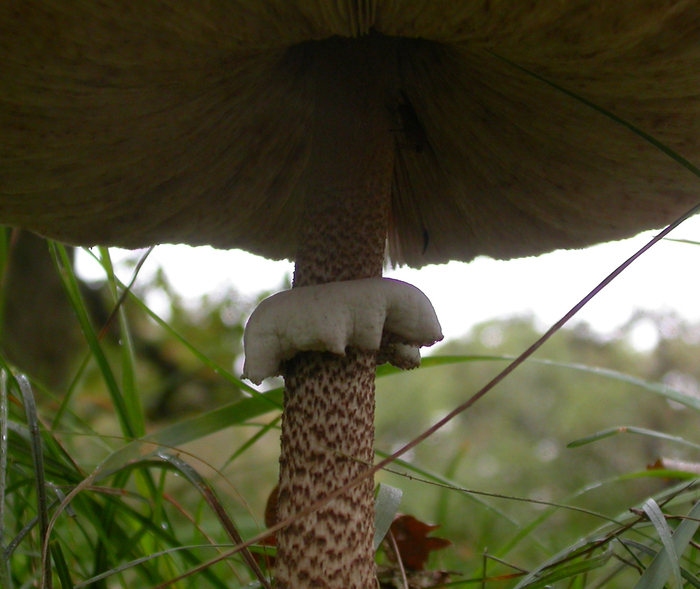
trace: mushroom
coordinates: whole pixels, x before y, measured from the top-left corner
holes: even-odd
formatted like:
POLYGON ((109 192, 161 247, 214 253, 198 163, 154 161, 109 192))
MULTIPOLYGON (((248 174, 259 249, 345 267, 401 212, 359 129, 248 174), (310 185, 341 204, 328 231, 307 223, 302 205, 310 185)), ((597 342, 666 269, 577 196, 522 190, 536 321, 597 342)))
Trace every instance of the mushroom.
MULTIPOLYGON (((295 259, 294 288, 381 277, 386 247, 393 263, 419 266, 486 255, 505 259, 621 238, 670 221, 697 201, 696 179, 622 121, 643 131, 690 160, 700 155, 699 4, 691 2, 548 2, 440 0, 244 0, 112 2, 21 0, 0 6, 0 221, 74 244, 137 247, 167 241, 241 248, 267 257, 295 259)), ((373 457, 374 372, 378 355, 375 339, 367 349, 350 344, 342 355, 337 343, 294 355, 283 345, 271 357, 283 361, 286 391, 278 517, 292 515, 362 472, 373 457)), ((278 587, 374 587, 372 480, 367 481, 280 533, 276 575, 278 587)), ((413 337, 387 331, 386 339, 402 345, 413 337)))
POLYGON ((348 347, 382 352, 386 360, 402 368, 416 368, 420 362, 419 347, 429 346, 442 339, 442 333, 434 309, 425 295, 415 287, 400 281, 380 278, 368 278, 301 287, 273 295, 259 305, 247 324, 244 337, 245 353, 244 377, 259 385, 267 377, 283 374, 283 362, 304 351, 331 352, 342 357, 348 347), (389 334, 393 334, 393 341, 384 341, 389 334))

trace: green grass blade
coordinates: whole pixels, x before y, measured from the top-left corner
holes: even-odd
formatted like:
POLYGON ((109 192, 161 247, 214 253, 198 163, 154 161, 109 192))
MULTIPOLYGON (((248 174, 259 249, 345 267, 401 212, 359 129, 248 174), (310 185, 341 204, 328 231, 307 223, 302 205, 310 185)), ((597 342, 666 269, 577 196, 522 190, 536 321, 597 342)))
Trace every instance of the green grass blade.
MULTIPOLYGON (((41 546, 46 545, 49 524, 48 507, 48 500, 46 494, 46 485, 42 441, 34 396, 28 380, 21 374, 16 378, 20 388, 30 435, 30 442, 34 471, 38 518, 41 546)), ((43 588, 51 589, 53 585, 51 567, 51 557, 47 554, 42 564, 43 588)))
MULTIPOLYGON (((653 557, 657 555, 657 551, 645 545, 633 540, 625 539, 619 539, 621 544, 623 544, 628 550, 633 549, 639 552, 653 557)), ((694 587, 700 589, 700 580, 691 573, 685 568, 681 566, 681 574, 684 580, 694 587)), ((631 550, 630 553, 634 554, 631 550)))
MULTIPOLYGON (((230 539, 234 545, 243 543, 243 539, 231 518, 215 494, 212 488, 200 474, 190 465, 185 461, 175 456, 159 453, 159 457, 173 466, 199 491, 203 498, 213 511, 230 539)), ((241 552, 244 559, 253 572, 260 583, 267 589, 271 589, 271 585, 264 575, 248 548, 244 548, 241 552)))
POLYGON ((5 525, 5 507, 7 476, 8 444, 8 407, 7 374, 4 370, 0 370, 0 558, 3 560, 0 563, 0 586, 3 589, 12 589, 12 579, 9 568, 9 562, 5 555, 5 539, 4 535, 5 525))
MULTIPOLYGON (((395 459, 393 463, 419 475, 428 481, 447 486, 454 490, 461 490, 461 495, 499 516, 517 528, 520 528, 519 524, 503 511, 491 505, 473 493, 463 490, 459 484, 443 476, 418 466, 412 464, 402 459, 395 459)), ((377 450, 375 454, 381 458, 386 458, 390 454, 377 450)))
POLYGON ((376 551, 389 530, 398 511, 402 499, 403 491, 397 488, 384 484, 379 484, 375 496, 375 521, 374 550, 376 551))
MULTIPOLYGON (((524 525, 516 537, 512 539, 496 554, 501 557, 505 556, 523 540, 527 538, 530 534, 560 509, 570 509, 570 504, 580 501, 586 494, 626 481, 631 478, 629 474, 624 474, 610 479, 586 486, 567 497, 564 504, 558 504, 548 509, 529 523, 524 525)), ((585 511, 598 518, 609 521, 587 538, 591 541, 603 534, 611 532, 624 526, 639 516, 627 510, 613 518, 606 515, 585 510, 585 511)), ((689 486, 685 483, 665 490, 657 496, 657 500, 669 499, 676 496, 681 491, 689 486)), ((682 500, 688 502, 688 497, 684 496, 682 500)), ((644 471, 650 474, 657 471, 644 471)), ((611 490, 609 494, 616 493, 611 490)))
MULTIPOLYGON (((613 380, 618 382, 635 386, 681 404, 696 411, 700 411, 700 398, 677 390, 659 383, 655 383, 610 369, 597 367, 593 367, 581 364, 562 362, 545 359, 529 358, 525 363, 532 363, 575 371, 613 380)), ((448 356, 431 356, 423 359, 420 366, 417 370, 438 366, 471 362, 512 362, 517 356, 502 355, 498 356, 476 355, 452 355, 448 356)), ((402 371, 388 365, 379 367, 377 374, 383 376, 388 376, 392 374, 398 374, 402 371)))
POLYGON ((121 469, 130 463, 141 460, 166 448, 174 448, 235 425, 242 424, 248 420, 268 413, 282 403, 283 392, 281 388, 259 394, 257 397, 246 398, 226 406, 165 428, 157 432, 132 441, 109 456, 98 466, 95 482, 121 469))
MULTIPOLYGON (((172 527, 163 526, 160 522, 154 522, 150 514, 143 514, 131 506, 113 497, 108 497, 110 502, 117 502, 123 516, 136 522, 156 539, 174 548, 174 550, 166 550, 164 554, 175 551, 179 551, 189 565, 195 565, 201 562, 201 558, 194 554, 192 549, 202 546, 182 546, 175 535, 172 527)), ((210 570, 203 570, 202 574, 207 582, 205 586, 220 589, 227 589, 226 585, 222 582, 220 578, 210 570)), ((135 468, 145 469, 149 467, 165 468, 170 466, 161 461, 151 463, 145 462, 138 465, 129 465, 135 468)), ((116 574, 130 566, 119 566, 97 576, 101 579, 116 574)), ((150 562, 154 554, 150 552, 144 557, 139 559, 139 563, 150 562)), ((78 586, 88 585, 92 581, 85 581, 78 586)), ((230 547, 229 544, 222 547, 230 547)))
POLYGON ((693 245, 700 245, 700 242, 686 239, 685 239, 666 238, 665 241, 668 241, 678 243, 693 245))
POLYGON ((577 555, 584 552, 589 549, 597 547, 600 543, 600 538, 585 538, 579 540, 572 545, 563 550, 543 563, 527 575, 516 585, 515 589, 522 589, 526 587, 532 587, 533 583, 537 583, 542 579, 547 577, 550 573, 544 572, 559 564, 577 557, 577 555))
POLYGON ((265 425, 250 438, 243 443, 229 458, 223 466, 222 470, 228 466, 267 434, 270 430, 274 429, 281 420, 281 415, 275 418, 265 425))
POLYGON ((572 448, 585 445, 620 434, 633 434, 669 441, 699 450, 700 450, 700 444, 690 442, 681 437, 669 435, 665 433, 632 426, 619 426, 621 427, 610 428, 571 442, 567 444, 567 448, 572 448))
MULTIPOLYGON (((512 361, 516 357, 504 356, 466 355, 437 355, 425 357, 421 359, 421 363, 418 369, 424 369, 433 367, 472 362, 489 361, 512 361)), ((379 378, 406 372, 389 364, 385 364, 377 367, 376 377, 379 378)))
POLYGON ((137 437, 130 420, 129 411, 125 403, 113 372, 103 351, 96 333, 93 327, 86 307, 81 294, 77 279, 72 269, 69 257, 64 247, 50 241, 50 247, 70 301, 84 335, 91 353, 97 363, 115 409, 123 435, 130 438, 137 437))
MULTIPOLYGON (((92 357, 92 352, 88 350, 81 364, 78 368, 70 384, 60 400, 60 405, 56 413, 51 426, 52 431, 58 427, 67 409, 79 382, 92 357)), ((116 291, 112 290, 116 303, 97 337, 99 339, 104 335, 104 331, 109 327, 116 313, 120 313, 120 319, 123 314, 122 304, 124 299, 135 283, 141 268, 154 247, 151 247, 137 263, 128 286, 124 287, 123 293, 117 300, 116 291)), ((102 259, 95 256, 93 252, 86 250, 96 262, 104 267, 109 282, 111 276, 110 286, 113 282, 121 285, 114 274, 111 264, 111 259, 108 254, 102 259)), ((136 396, 135 400, 125 403, 127 409, 137 408, 131 418, 137 425, 137 429, 144 429, 139 424, 143 419, 140 397, 136 396)), ((129 395, 133 397, 136 387, 132 387, 129 391, 125 392, 125 397, 129 395)), ((125 373, 131 377, 133 369, 127 365, 125 373)), ((130 356, 133 359, 131 341, 128 339, 130 356)), ((138 435, 143 435, 143 431, 138 435)))
POLYGON ((648 478, 685 481, 689 482, 698 479, 698 474, 685 471, 654 468, 651 469, 628 473, 620 476, 618 480, 630 480, 648 478))
POLYGON ((658 533, 667 555, 670 566, 670 573, 671 589, 682 589, 679 560, 672 538, 672 533, 661 509, 654 499, 650 498, 645 503, 643 508, 649 519, 654 526, 658 533))
POLYGON ((204 545, 197 545, 179 546, 167 549, 127 562, 86 580, 74 586, 74 589, 82 589, 99 581, 103 580, 137 566, 148 562, 163 556, 184 551, 190 551, 205 548, 211 548, 215 549, 222 548, 231 548, 231 544, 208 544, 204 545))
POLYGON ((606 565, 610 559, 613 553, 612 547, 609 545, 602 554, 558 567, 538 579, 524 585, 517 585, 526 589, 539 589, 549 586, 558 581, 578 576, 583 575, 606 565))
MULTIPOLYGON (((653 560, 651 564, 646 570, 633 589, 662 589, 672 574, 672 566, 665 549, 662 549, 653 560)), ((688 519, 684 519, 678 526, 672 538, 676 554, 683 554, 688 544, 692 539, 695 533, 700 525, 700 521, 692 521, 700 519, 700 502, 697 502, 688 515, 688 519)))
POLYGON ((55 565, 55 569, 58 577, 61 583, 61 589, 74 589, 74 585, 72 581, 69 568, 66 561, 60 543, 53 541, 50 544, 50 549, 55 565))
POLYGON ((586 445, 614 436, 627 431, 625 426, 620 427, 610 428, 573 441, 568 443, 566 447, 569 448, 574 448, 586 445))
POLYGON ((72 380, 60 399, 59 406, 51 423, 50 428, 52 431, 57 429, 60 425, 63 418, 68 411, 69 413, 69 407, 80 380, 84 372, 88 366, 91 358, 89 350, 85 355, 80 365, 77 369, 72 379, 72 380))
MULTIPOLYGON (((120 339, 122 394, 135 437, 142 437, 145 433, 145 418, 141 400, 136 383, 134 365, 135 361, 131 333, 123 305, 123 297, 119 296, 117 289, 117 281, 108 248, 100 248, 102 263, 107 273, 107 282, 117 310, 119 319, 120 339)), ((152 247, 142 258, 136 267, 129 285, 129 290, 135 282, 139 272, 148 255, 152 251, 152 247)))
MULTIPOLYGON (((269 397, 265 397, 255 388, 249 385, 233 375, 232 373, 208 358, 206 355, 201 352, 170 326, 133 293, 129 291, 129 297, 139 308, 183 345, 199 360, 213 371, 218 374, 243 391, 253 396, 258 396, 262 399, 266 399, 273 406, 278 409, 282 409, 282 401, 278 404, 269 397)), ((124 285, 120 283, 123 289, 124 285)))

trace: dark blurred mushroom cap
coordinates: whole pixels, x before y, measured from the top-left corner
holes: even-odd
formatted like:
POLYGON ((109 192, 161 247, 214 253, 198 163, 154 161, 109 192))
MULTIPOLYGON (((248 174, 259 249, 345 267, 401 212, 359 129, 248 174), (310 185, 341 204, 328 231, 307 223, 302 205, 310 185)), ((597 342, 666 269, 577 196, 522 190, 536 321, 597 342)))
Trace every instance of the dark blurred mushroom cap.
POLYGON ((665 154, 614 120, 538 78, 543 78, 631 123, 690 160, 700 161, 700 4, 695 2, 567 1, 366 0, 361 2, 320 0, 166 0, 137 2, 16 1, 0 6, 0 221, 74 244, 103 244, 133 247, 169 242, 241 248, 271 258, 294 258, 307 182, 305 166, 311 147, 308 131, 313 110, 308 74, 318 42, 333 36, 359 37, 370 33, 398 37, 400 93, 413 118, 403 123, 416 129, 397 128, 390 242, 392 261, 412 265, 470 259, 479 254, 505 258, 606 241, 665 224, 700 200, 697 179, 665 154))

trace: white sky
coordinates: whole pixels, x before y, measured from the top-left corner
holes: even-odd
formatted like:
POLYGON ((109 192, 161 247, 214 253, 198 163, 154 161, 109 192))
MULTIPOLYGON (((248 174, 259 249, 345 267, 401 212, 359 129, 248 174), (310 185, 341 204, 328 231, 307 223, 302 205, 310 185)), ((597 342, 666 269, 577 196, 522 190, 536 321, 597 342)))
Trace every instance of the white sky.
MULTIPOLYGON (((648 232, 632 239, 570 252, 560 251, 537 257, 504 262, 480 258, 469 264, 452 263, 415 270, 404 268, 389 272, 387 276, 406 281, 420 288, 431 300, 441 321, 446 338, 460 337, 476 324, 490 319, 532 312, 545 327, 556 321, 616 267, 650 239, 654 232, 648 232)), ((625 322, 635 310, 640 308, 654 310, 672 309, 690 320, 700 321, 700 246, 665 241, 654 246, 593 300, 578 316, 578 321, 586 321, 598 332, 609 333, 625 322)), ((288 262, 273 262, 239 251, 221 251, 206 247, 158 246, 144 266, 141 274, 148 276, 161 264, 175 288, 186 298, 196 298, 206 293, 216 294, 232 283, 243 296, 252 296, 261 291, 279 289, 286 275, 291 275, 294 266, 288 262)), ((672 238, 700 241, 700 216, 695 216, 673 232, 672 238)), ((79 257, 79 271, 87 278, 101 276, 101 270, 91 267, 86 254, 79 257)), ((115 260, 134 253, 114 252, 115 260)), ((128 281, 129 273, 122 273, 120 277, 128 281)))

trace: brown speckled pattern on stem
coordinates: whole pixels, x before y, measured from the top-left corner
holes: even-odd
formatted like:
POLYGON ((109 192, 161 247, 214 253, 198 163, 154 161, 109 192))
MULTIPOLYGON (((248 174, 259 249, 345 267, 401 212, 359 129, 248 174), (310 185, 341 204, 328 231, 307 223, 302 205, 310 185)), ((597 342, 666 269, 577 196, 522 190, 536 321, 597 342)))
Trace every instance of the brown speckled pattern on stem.
MULTIPOLYGON (((356 476, 373 460, 375 354, 368 352, 350 351, 345 357, 319 353, 300 355, 292 362, 288 372, 284 427, 285 436, 296 443, 286 448, 281 459, 280 506, 278 517, 285 518, 323 497, 323 490, 332 491, 356 476)), ((366 588, 373 587, 375 572, 372 543, 374 530, 373 482, 370 478, 310 516, 300 520, 279 534, 278 550, 281 559, 286 552, 294 561, 294 567, 281 569, 278 564, 277 579, 278 587, 327 587, 366 588)))
MULTIPOLYGON (((377 353, 348 349, 345 357, 327 353, 301 353, 285 365, 286 389, 280 464, 280 490, 278 518, 283 519, 303 509, 353 478, 373 460, 374 426, 374 383, 377 353)), ((283 588, 371 589, 376 585, 372 542, 374 525, 373 482, 371 478, 309 516, 278 533, 277 586, 283 588)), ((345 215, 337 206, 330 207, 335 214, 325 215, 309 225, 315 229, 305 242, 304 265, 297 262, 295 285, 329 281, 335 275, 340 280, 381 275, 387 212, 386 204, 371 196, 379 191, 369 191, 346 198, 359 204, 364 214, 345 215), (326 234, 344 235, 346 239, 334 252, 347 248, 356 253, 343 265, 343 257, 330 255, 331 248, 319 246, 326 234)))
MULTIPOLYGON (((314 68, 316 79, 316 111, 309 171, 315 181, 312 191, 307 196, 304 226, 296 259, 294 287, 330 282, 381 276, 388 228, 395 137, 389 104, 397 100, 395 43, 384 38, 331 41, 319 47, 314 68)), ((311 505, 361 473, 374 458, 374 383, 377 353, 348 349, 345 357, 324 353, 301 353, 285 365, 286 396, 282 431, 278 517, 284 519, 311 505)), ((277 587, 284 589, 372 589, 377 586, 373 550, 374 513, 373 482, 370 478, 325 506, 278 533, 278 549, 275 574, 277 587)))

